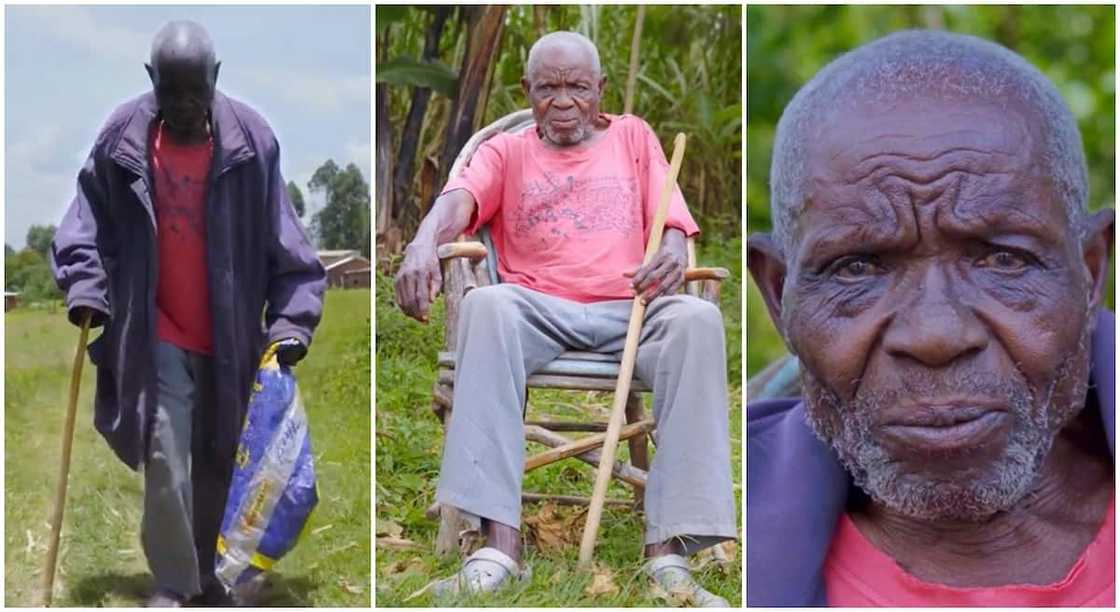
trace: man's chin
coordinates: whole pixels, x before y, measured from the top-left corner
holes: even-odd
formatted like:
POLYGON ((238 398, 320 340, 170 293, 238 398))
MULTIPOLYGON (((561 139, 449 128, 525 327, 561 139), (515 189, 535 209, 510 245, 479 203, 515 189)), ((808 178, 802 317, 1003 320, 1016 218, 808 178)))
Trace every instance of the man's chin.
POLYGON ((999 462, 953 469, 941 464, 928 464, 917 471, 908 471, 904 463, 891 461, 872 461, 873 465, 863 467, 852 461, 845 461, 857 484, 874 500, 898 513, 920 520, 932 520, 983 521, 995 514, 1015 507, 1033 490, 1045 451, 1030 453, 1020 448, 1009 448, 999 462))

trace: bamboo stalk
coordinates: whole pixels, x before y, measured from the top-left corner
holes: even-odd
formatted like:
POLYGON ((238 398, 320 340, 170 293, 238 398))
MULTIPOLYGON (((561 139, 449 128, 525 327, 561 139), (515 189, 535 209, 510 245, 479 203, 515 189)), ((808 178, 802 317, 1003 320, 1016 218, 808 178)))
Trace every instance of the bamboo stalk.
POLYGON ((631 46, 629 68, 626 86, 624 102, 624 114, 630 114, 633 109, 633 98, 634 98, 639 56, 641 35, 645 11, 645 6, 642 4, 638 4, 631 46))

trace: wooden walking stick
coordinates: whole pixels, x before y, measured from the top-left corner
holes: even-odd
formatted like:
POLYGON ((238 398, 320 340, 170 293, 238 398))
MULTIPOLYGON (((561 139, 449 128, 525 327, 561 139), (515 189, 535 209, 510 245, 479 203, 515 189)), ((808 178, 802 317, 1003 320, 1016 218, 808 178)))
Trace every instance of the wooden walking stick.
POLYGON ((51 606, 58 550, 66 497, 71 454, 82 368, 84 361, 92 313, 88 310, 83 314, 79 340, 74 359, 69 391, 69 399, 63 433, 62 456, 51 523, 51 531, 42 583, 42 597, 45 606, 51 606))
MULTIPOLYGON (((585 569, 589 567, 596 542, 599 525, 625 413, 645 309, 641 299, 636 297, 633 302, 610 418, 601 451, 594 488, 582 537, 579 556, 579 566, 585 569)), ((669 171, 660 198, 648 239, 643 264, 648 264, 659 249, 669 205, 684 154, 686 137, 683 133, 678 133, 675 139, 669 171)))

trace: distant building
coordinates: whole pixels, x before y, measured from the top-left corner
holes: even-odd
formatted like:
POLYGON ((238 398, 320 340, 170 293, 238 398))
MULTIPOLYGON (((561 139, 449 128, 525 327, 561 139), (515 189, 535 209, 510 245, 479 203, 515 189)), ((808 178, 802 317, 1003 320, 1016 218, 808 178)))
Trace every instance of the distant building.
POLYGON ((328 287, 333 288, 369 288, 371 284, 370 276, 371 270, 371 262, 356 250, 323 250, 318 252, 318 256, 326 271, 328 287))
POLYGON ((9 311, 19 306, 20 300, 20 295, 18 292, 4 291, 5 307, 5 312, 9 311))

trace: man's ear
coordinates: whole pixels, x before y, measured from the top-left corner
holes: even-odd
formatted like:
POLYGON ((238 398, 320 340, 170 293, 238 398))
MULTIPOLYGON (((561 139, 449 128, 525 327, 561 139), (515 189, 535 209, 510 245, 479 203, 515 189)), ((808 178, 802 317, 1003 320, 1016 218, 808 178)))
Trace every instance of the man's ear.
POLYGON ((527 99, 529 98, 530 90, 530 85, 529 81, 526 77, 522 77, 521 81, 521 85, 524 93, 527 99))
POLYGON ((607 74, 603 74, 600 79, 598 85, 599 92, 600 98, 604 94, 608 80, 607 74))
POLYGON ((777 245, 769 234, 757 233, 748 237, 747 244, 748 253, 747 262, 750 273, 760 291, 774 325, 783 337, 785 335, 781 318, 781 303, 787 269, 784 257, 777 245))
POLYGON ((149 78, 155 88, 156 84, 156 73, 153 67, 145 62, 144 66, 149 78))
POLYGON ((1083 260, 1089 273, 1092 284, 1090 299, 1091 310, 1095 310, 1100 303, 1103 291, 1107 283, 1107 274, 1110 257, 1113 251, 1115 216, 1114 209, 1104 209, 1093 214, 1087 221, 1087 229, 1082 247, 1083 260))

